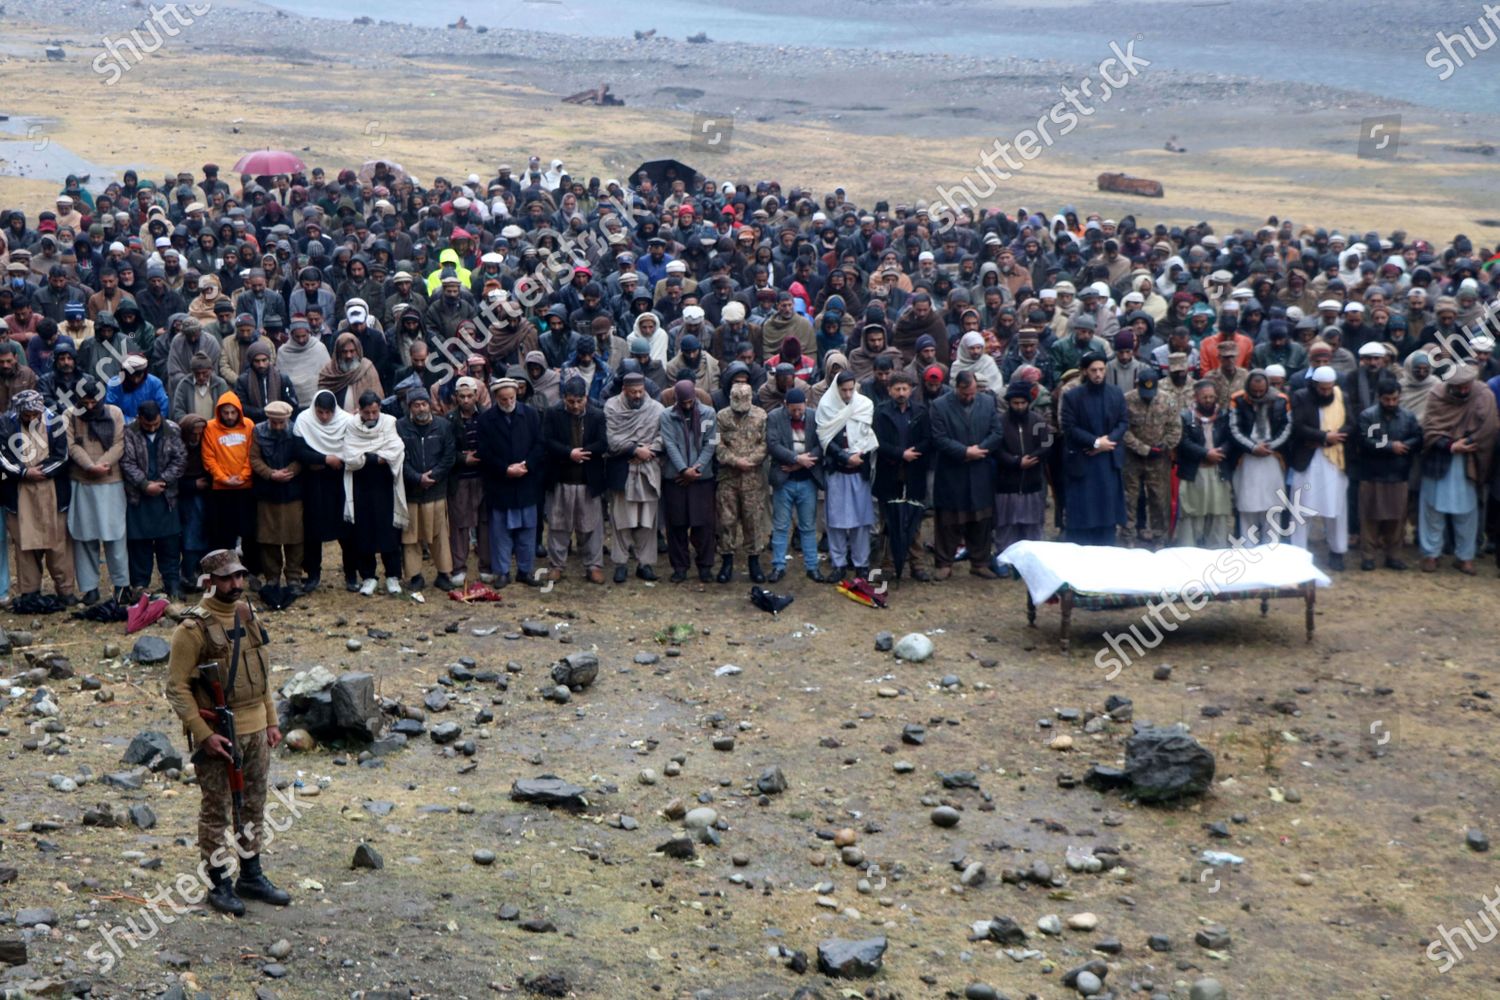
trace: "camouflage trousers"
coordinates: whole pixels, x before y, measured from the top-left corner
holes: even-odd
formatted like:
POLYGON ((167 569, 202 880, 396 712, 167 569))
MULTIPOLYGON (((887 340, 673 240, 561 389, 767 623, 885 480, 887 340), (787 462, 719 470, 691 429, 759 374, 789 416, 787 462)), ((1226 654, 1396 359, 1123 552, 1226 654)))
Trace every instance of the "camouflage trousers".
MULTIPOLYGON (((235 848, 228 836, 232 823, 232 798, 229 786, 227 761, 200 752, 196 757, 196 771, 201 797, 198 825, 198 844, 201 858, 208 862, 220 847, 226 847, 233 858, 235 848)), ((238 741, 243 759, 244 797, 241 819, 247 831, 241 838, 240 848, 244 856, 259 854, 263 845, 264 815, 270 754, 265 729, 255 733, 240 735, 238 741)))
POLYGON ((1139 530, 1139 541, 1164 545, 1168 535, 1171 495, 1171 460, 1165 455, 1150 460, 1129 454, 1126 459, 1123 478, 1124 482, 1126 521, 1121 533, 1122 545, 1133 546, 1137 540, 1137 517, 1144 494, 1145 525, 1139 530))
POLYGON ((752 474, 726 476, 718 481, 716 495, 718 538, 718 551, 721 556, 758 556, 765 548, 769 522, 769 494, 765 478, 757 470, 752 474))

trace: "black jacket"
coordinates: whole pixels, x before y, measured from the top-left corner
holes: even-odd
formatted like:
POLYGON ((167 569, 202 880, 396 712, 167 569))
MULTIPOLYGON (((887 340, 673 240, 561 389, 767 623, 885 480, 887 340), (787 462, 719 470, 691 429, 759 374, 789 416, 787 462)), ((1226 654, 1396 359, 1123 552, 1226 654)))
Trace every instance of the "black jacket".
POLYGON ((937 510, 984 511, 993 509, 996 482, 995 463, 991 459, 967 460, 966 448, 978 444, 993 456, 1001 444, 1002 430, 994 396, 980 392, 965 408, 956 392, 941 398, 928 409, 935 460, 935 470, 933 503, 937 510))
POLYGON ((1408 410, 1398 407, 1393 415, 1387 417, 1378 403, 1361 411, 1358 417, 1356 440, 1360 466, 1360 480, 1387 483, 1408 481, 1412 463, 1422 449, 1423 431, 1416 417, 1408 410), (1406 455, 1397 455, 1391 448, 1397 442, 1407 445, 1406 455))
MULTIPOLYGON (((781 487, 791 475, 781 466, 794 464, 796 458, 789 410, 784 406, 779 406, 767 415, 766 432, 767 451, 770 460, 769 481, 773 490, 781 487)), ((808 476, 819 489, 826 485, 826 476, 822 462, 822 445, 817 436, 815 410, 808 406, 804 419, 804 445, 807 453, 813 456, 818 462, 808 470, 808 476)))
MULTIPOLYGON (((1194 409, 1188 408, 1181 411, 1182 434, 1176 452, 1179 481, 1194 482, 1208 449, 1202 425, 1194 409)), ((1217 466, 1219 477, 1226 481, 1231 479, 1235 464, 1236 446, 1229 429, 1230 413, 1227 408, 1220 408, 1212 423, 1214 446, 1224 453, 1224 458, 1217 466)))
POLYGON ((901 499, 904 491, 906 499, 926 502, 928 474, 933 458, 930 422, 928 408, 916 404, 914 400, 908 405, 906 426, 902 428, 895 403, 889 400, 876 407, 873 425, 879 444, 875 459, 875 478, 872 491, 877 500, 886 501, 901 499), (911 462, 904 461, 904 453, 909 447, 921 451, 921 457, 911 462))
POLYGON ((405 447, 405 460, 403 466, 403 477, 409 503, 429 503, 446 497, 448 492, 448 479, 456 460, 456 440, 450 422, 436 415, 427 425, 418 425, 408 416, 397 421, 397 432, 405 447), (423 473, 430 473, 434 481, 431 486, 423 487, 421 481, 423 473))
POLYGON ((996 492, 1009 494, 1038 492, 1046 488, 1045 470, 1056 438, 1045 413, 1031 407, 1020 421, 1015 420, 1010 412, 1002 412, 998 417, 1001 433, 999 448, 991 453, 997 468, 996 492), (1021 461, 1026 455, 1035 455, 1040 461, 1028 468, 1022 468, 1021 461))
MULTIPOLYGON (((1314 397, 1317 391, 1313 386, 1293 392, 1291 399, 1292 431, 1288 454, 1288 462, 1295 471, 1306 471, 1315 452, 1325 446, 1326 434, 1321 427, 1321 408, 1314 397)), ((1353 437, 1355 420, 1346 395, 1345 400, 1345 421, 1340 430, 1353 437)), ((1345 451, 1347 456, 1347 437, 1345 451)))
MULTIPOLYGON (((567 470, 575 464, 570 456, 573 447, 571 425, 573 418, 567 411, 564 403, 558 402, 542 414, 543 436, 547 458, 546 483, 548 487, 563 481, 567 470)), ((592 453, 592 458, 582 464, 583 476, 590 497, 600 496, 606 488, 606 464, 609 447, 606 421, 601 407, 590 402, 583 416, 582 448, 592 453)))
MULTIPOLYGON (((19 484, 26 470, 22 464, 14 443, 21 441, 20 417, 17 413, 0 414, 0 474, 0 507, 11 513, 18 513, 19 484)), ((48 421, 49 452, 40 469, 55 485, 57 509, 61 513, 69 508, 71 497, 71 480, 67 472, 69 465, 67 422, 62 416, 48 411, 41 416, 48 421)))
POLYGON ((527 404, 518 403, 513 413, 507 416, 496 405, 482 412, 479 419, 478 434, 479 455, 483 472, 485 498, 492 510, 521 509, 539 504, 543 493, 545 452, 540 413, 527 404), (528 471, 526 475, 514 478, 507 475, 509 465, 525 461, 528 471))

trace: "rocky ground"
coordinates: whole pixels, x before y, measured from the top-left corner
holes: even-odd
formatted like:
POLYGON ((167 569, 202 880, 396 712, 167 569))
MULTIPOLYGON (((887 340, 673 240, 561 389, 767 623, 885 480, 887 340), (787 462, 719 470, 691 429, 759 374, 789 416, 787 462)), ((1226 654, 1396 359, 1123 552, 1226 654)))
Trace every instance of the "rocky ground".
MULTIPOLYGON (((92 985, 95 996, 334 997, 846 997, 1068 997, 1102 979, 1099 995, 1185 998, 1202 977, 1217 980, 1192 997, 1476 997, 1495 990, 1494 964, 1481 951, 1441 975, 1423 951, 1438 929, 1473 917, 1497 880, 1483 837, 1497 825, 1491 730, 1495 658, 1474 608, 1491 599, 1494 579, 1348 573, 1320 595, 1317 639, 1305 645, 1300 604, 1211 606, 1111 682, 1093 663, 1103 633, 1131 626, 1129 613, 1078 613, 1072 655, 1057 653, 1055 607, 1028 630, 1020 587, 965 579, 893 590, 889 610, 870 610, 804 580, 785 588, 797 601, 776 619, 751 607, 746 584, 598 587, 568 579, 546 594, 511 587, 503 604, 477 607, 328 592, 267 618, 278 685, 315 688, 305 671, 368 673, 385 735, 373 753, 340 740, 276 752, 272 776, 302 813, 268 848, 268 869, 296 902, 235 921, 198 906, 161 928, 141 920, 140 902, 193 868, 196 795, 189 773, 122 762, 138 733, 162 732, 179 754, 185 743, 160 695, 164 666, 134 662, 122 627, 5 618, 12 644, 0 718, 0 946, 22 937, 31 965, 0 977, 49 981, 44 996, 92 985), (1218 765, 1206 796, 1150 806, 1109 787, 1134 725, 1184 723, 1218 765), (874 978, 838 980, 818 971, 820 944, 886 940, 874 978), (515 783, 549 774, 573 785, 576 809, 514 801, 515 783), (552 670, 563 656, 596 654, 597 679, 561 701, 552 670), (141 940, 104 974, 88 950, 132 916, 141 940), (934 654, 916 663, 879 650, 881 632, 929 637, 934 654), (1202 859, 1211 849, 1243 859, 1217 866, 1202 859)), ((858 973, 878 948, 829 958, 858 973)), ((144 634, 169 638, 169 621, 144 634)))

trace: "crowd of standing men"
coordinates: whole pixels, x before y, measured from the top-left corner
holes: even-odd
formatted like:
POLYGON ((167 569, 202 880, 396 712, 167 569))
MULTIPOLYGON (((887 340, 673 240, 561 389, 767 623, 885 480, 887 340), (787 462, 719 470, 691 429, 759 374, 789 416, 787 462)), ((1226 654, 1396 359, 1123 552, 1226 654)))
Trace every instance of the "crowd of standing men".
POLYGON ((195 585, 204 553, 238 546, 255 584, 281 603, 321 586, 325 544, 338 542, 346 587, 367 595, 463 586, 472 571, 490 586, 562 579, 570 564, 592 584, 654 578, 663 551, 675 581, 781 580, 797 545, 808 578, 946 579, 960 563, 982 579, 1006 573, 994 555, 1015 540, 1042 538, 1049 508, 1066 539, 1084 544, 1224 546, 1285 533, 1301 547, 1319 520, 1333 570, 1357 538, 1362 569, 1400 569, 1409 521, 1426 572, 1447 552, 1471 575, 1492 509, 1500 366, 1491 356, 1496 257, 1461 234, 1436 243, 1398 231, 1347 235, 1279 220, 1232 232, 1016 209, 931 217, 924 205, 854 204, 842 188, 820 197, 771 182, 723 184, 696 175, 584 181, 534 158, 526 169, 422 186, 395 167, 221 180, 217 167, 87 191, 75 179, 35 221, 21 208, 0 212, 0 504, 5 510, 0 596, 27 612, 131 598, 154 585, 175 597, 195 585))

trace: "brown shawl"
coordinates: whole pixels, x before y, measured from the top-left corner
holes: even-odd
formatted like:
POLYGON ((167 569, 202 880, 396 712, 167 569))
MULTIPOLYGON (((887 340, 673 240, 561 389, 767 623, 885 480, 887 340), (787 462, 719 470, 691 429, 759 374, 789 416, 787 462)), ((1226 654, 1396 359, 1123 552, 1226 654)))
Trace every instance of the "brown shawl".
POLYGON ((1478 451, 1465 455, 1468 478, 1480 484, 1488 482, 1495 439, 1500 426, 1494 395, 1484 383, 1478 381, 1476 371, 1466 364, 1458 368, 1445 385, 1436 386, 1430 391, 1422 424, 1424 429, 1424 448, 1445 448, 1450 442, 1468 437, 1478 446, 1478 451), (1470 385, 1470 391, 1465 399, 1456 399, 1448 393, 1451 386, 1470 385))
POLYGON ((371 390, 384 397, 379 377, 372 362, 365 358, 358 336, 346 331, 337 338, 333 357, 318 375, 318 389, 332 391, 343 409, 352 413, 358 411, 357 400, 366 390, 371 390), (356 349, 357 364, 352 370, 345 372, 339 367, 338 355, 346 342, 352 343, 356 349))

